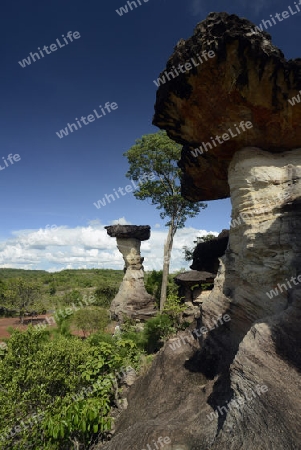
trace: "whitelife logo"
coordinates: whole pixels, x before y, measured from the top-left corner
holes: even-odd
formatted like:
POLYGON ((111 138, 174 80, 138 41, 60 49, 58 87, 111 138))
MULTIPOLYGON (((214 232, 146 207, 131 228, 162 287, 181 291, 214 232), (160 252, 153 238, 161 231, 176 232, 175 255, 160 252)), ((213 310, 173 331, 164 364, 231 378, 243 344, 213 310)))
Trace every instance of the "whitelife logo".
POLYGON ((256 399, 256 394, 257 392, 257 394, 259 398, 262 393, 266 393, 268 391, 268 387, 265 385, 256 385, 255 390, 256 390, 256 393, 253 390, 251 390, 251 394, 252 394, 251 398, 248 397, 247 393, 245 393, 245 397, 241 396, 234 399, 229 403, 227 402, 226 401, 227 405, 220 407, 219 405, 218 407, 215 411, 210 413, 211 414, 206 417, 211 421, 213 421, 215 417, 217 419, 219 415, 222 416, 225 412, 225 414, 233 408, 239 409, 245 404, 246 400, 250 403, 255 397, 256 399))
POLYGON ((297 96, 293 97, 290 99, 288 99, 288 103, 289 102, 291 106, 295 106, 296 102, 297 104, 301 102, 301 96, 300 98, 301 91, 301 90, 300 90, 297 96))
MULTIPOLYGON (((12 160, 12 159, 16 162, 20 161, 21 159, 20 155, 18 154, 14 154, 16 155, 9 154, 7 157, 7 158, 12 166, 14 164, 12 160)), ((5 167, 2 167, 0 164, 0 171, 4 170, 5 168, 9 167, 9 165, 7 161, 3 156, 2 158, 4 161, 5 167)))
MULTIPOLYGON (((293 287, 290 282, 286 278, 286 284, 282 284, 278 283, 276 287, 275 285, 275 290, 270 290, 270 292, 266 292, 266 294, 270 300, 271 299, 275 296, 275 297, 279 295, 283 292, 283 287, 287 291, 290 289, 288 288, 292 289, 293 287), (279 293, 278 291, 279 288, 279 293), (278 286, 278 290, 277 288, 278 286)), ((294 285, 299 285, 297 284, 301 283, 301 275, 296 276, 298 277, 291 277, 290 281, 294 283, 294 285), (298 280, 296 283, 296 279, 298 280)))
POLYGON ((211 50, 211 51, 208 52, 204 51, 201 53, 202 59, 199 54, 194 58, 189 59, 192 62, 187 62, 184 64, 179 64, 176 70, 175 66, 173 66, 173 70, 169 72, 165 71, 163 76, 162 77, 157 79, 158 80, 153 80, 154 84, 158 87, 162 84, 162 85, 166 83, 168 81, 170 81, 170 77, 172 76, 172 80, 180 75, 179 70, 181 73, 185 73, 188 71, 192 70, 193 67, 197 67, 198 66, 204 62, 203 59, 208 62, 208 57, 212 59, 215 55, 215 52, 211 50), (196 61, 198 59, 199 63, 196 61))
MULTIPOLYGON (((150 174, 145 174, 145 173, 140 177, 137 179, 138 187, 135 183, 134 180, 131 180, 132 186, 130 184, 126 186, 123 188, 119 187, 118 192, 123 196, 125 196, 127 192, 128 193, 132 192, 139 187, 139 184, 144 184, 142 183, 149 181, 147 180, 151 180, 151 181, 155 179, 155 175, 152 171, 150 174), (125 189, 125 193, 124 194, 123 189, 125 189)), ((111 199, 115 202, 114 193, 119 200, 120 197, 114 187, 114 190, 113 188, 114 194, 105 194, 105 197, 102 198, 102 200, 98 200, 98 203, 94 202, 93 205, 98 209, 102 208, 100 207, 102 206, 106 206, 106 201, 111 204, 111 199)))
MULTIPOLYGON (((77 116, 75 119, 77 122, 78 126, 77 128, 76 123, 68 123, 66 127, 58 132, 56 132, 56 135, 61 139, 65 136, 69 136, 69 129, 73 134, 73 131, 77 131, 79 126, 79 128, 82 128, 80 121, 85 125, 87 125, 92 122, 96 120, 93 114, 89 114, 87 117, 83 116, 78 120, 77 116), (88 122, 85 122, 87 118, 88 122)), ((115 110, 118 109, 118 104, 115 102, 109 103, 111 102, 106 102, 103 109, 102 105, 99 105, 101 111, 103 115, 99 115, 95 108, 93 111, 97 119, 101 118, 106 115, 104 108, 109 112, 110 114, 111 110, 115 110)))
POLYGON ((260 24, 254 28, 254 32, 260 31, 264 31, 263 26, 266 30, 270 27, 277 24, 275 17, 278 21, 278 23, 283 21, 284 20, 289 18, 294 15, 299 13, 301 11, 299 7, 301 4, 301 0, 299 0, 299 3, 294 2, 295 8, 296 6, 296 11, 295 11, 290 7, 292 6, 288 6, 288 11, 284 11, 281 13, 276 13, 273 18, 272 14, 270 14, 270 16, 271 20, 262 20, 260 24))
MULTIPOLYGON (((22 68, 25 68, 27 64, 29 66, 31 63, 31 58, 34 63, 36 60, 35 58, 41 59, 38 53, 34 53, 30 52, 30 54, 26 59, 25 57, 22 61, 18 61, 18 62, 22 68)), ((56 44, 52 44, 49 46, 44 45, 43 49, 46 54, 50 54, 58 49, 56 44), (50 49, 50 51, 48 51, 48 46, 50 49)), ((81 37, 78 31, 73 32, 73 34, 70 30, 67 34, 68 39, 72 42, 74 42, 72 38, 77 39, 81 37)), ((62 36, 64 40, 65 44, 61 44, 61 43, 58 38, 56 41, 60 48, 64 47, 64 46, 69 44, 68 40, 66 39, 64 35, 62 35, 62 36)), ((44 54, 42 50, 38 47, 41 56, 44 58, 44 54)))
MULTIPOLYGON (((142 4, 140 0, 137 0, 135 1, 127 1, 127 4, 122 7, 118 8, 120 9, 115 10, 116 12, 119 16, 123 16, 123 14, 125 14, 129 12, 128 7, 129 5, 131 12, 133 9, 132 5, 134 4, 136 10, 138 7, 136 1, 137 1, 141 7, 142 5, 142 4)), ((150 0, 142 0, 145 2, 143 3, 147 3, 150 0)))
MULTIPOLYGON (((230 139, 230 135, 233 138, 238 136, 241 132, 235 123, 234 126, 238 134, 233 134, 231 128, 228 129, 229 133, 225 133, 221 136, 217 135, 216 136, 215 138, 211 137, 212 142, 202 143, 200 147, 193 150, 191 150, 191 154, 195 157, 199 156, 197 155, 202 155, 205 151, 209 151, 208 150, 207 146, 209 146, 209 150, 213 148, 212 143, 216 148, 217 146, 215 139, 217 140, 219 144, 222 144, 230 139), (203 145, 204 150, 202 148, 203 145)), ((243 130, 241 131, 246 131, 245 126, 248 130, 249 129, 253 127, 253 124, 249 121, 245 122, 244 121, 240 122, 239 127, 243 130)))

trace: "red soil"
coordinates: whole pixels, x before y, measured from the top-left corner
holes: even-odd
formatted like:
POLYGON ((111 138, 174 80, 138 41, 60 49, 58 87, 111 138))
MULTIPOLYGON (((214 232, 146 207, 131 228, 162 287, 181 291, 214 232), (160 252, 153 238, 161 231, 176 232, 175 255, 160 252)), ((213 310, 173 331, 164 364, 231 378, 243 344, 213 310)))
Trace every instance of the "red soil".
MULTIPOLYGON (((44 322, 46 315, 41 315, 31 318, 24 318, 24 323, 21 325, 18 317, 12 318, 0 318, 0 342, 4 338, 8 338, 11 336, 7 330, 8 327, 12 327, 21 331, 25 331, 27 329, 28 325, 32 324, 33 326, 44 322)), ((116 323, 111 323, 106 330, 109 334, 113 334, 116 323)), ((73 335, 76 335, 82 337, 84 336, 83 332, 78 330, 71 330, 73 335)), ((55 328, 55 325, 48 325, 46 327, 55 328)), ((49 314, 48 317, 52 317, 49 314)))
MULTIPOLYGON (((43 322, 46 316, 47 315, 39 315, 39 316, 32 318, 24 318, 24 322, 23 325, 21 325, 18 317, 12 318, 0 318, 0 339, 7 338, 11 337, 10 336, 9 332, 7 330, 8 327, 12 327, 21 331, 25 331, 27 328, 29 324, 35 325, 43 322)), ((49 326, 53 327, 55 326, 51 325, 49 326)))

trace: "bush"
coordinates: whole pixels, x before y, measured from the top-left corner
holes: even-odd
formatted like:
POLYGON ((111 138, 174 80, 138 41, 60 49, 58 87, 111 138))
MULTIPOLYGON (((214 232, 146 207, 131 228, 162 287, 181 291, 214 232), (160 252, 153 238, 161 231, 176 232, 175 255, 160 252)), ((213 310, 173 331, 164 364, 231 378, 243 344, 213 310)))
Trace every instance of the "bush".
POLYGON ((139 331, 135 330, 137 331, 131 331, 123 332, 122 334, 122 338, 126 340, 130 340, 134 342, 138 349, 139 348, 141 351, 146 350, 147 352, 147 338, 144 332, 145 331, 139 331))
POLYGON ((71 292, 67 292, 63 297, 63 303, 67 305, 74 303, 78 303, 82 301, 83 297, 82 293, 78 290, 74 290, 74 288, 71 292))
POLYGON ((146 342, 146 349, 148 353, 153 353, 159 350, 163 345, 163 339, 167 338, 176 331, 173 326, 171 318, 165 314, 161 314, 147 321, 144 328, 144 334, 146 342))
POLYGON ((95 304, 94 305, 103 307, 104 308, 109 308, 109 305, 110 307, 112 301, 116 295, 118 291, 118 287, 116 286, 110 286, 106 284, 107 285, 101 285, 96 288, 94 292, 94 296, 96 300, 95 304))
POLYGON ((78 329, 83 330, 84 336, 88 333, 99 331, 103 332, 105 328, 109 322, 109 316, 108 311, 102 308, 94 309, 89 309, 80 309, 74 313, 72 318, 72 322, 78 329))
MULTIPOLYGON (((151 273, 146 275, 145 284, 146 289, 148 293, 152 295, 156 298, 158 302, 158 307, 161 293, 162 277, 163 272, 162 271, 157 271, 153 270, 151 273)), ((178 290, 178 288, 174 282, 173 280, 174 276, 175 275, 169 275, 168 279, 167 292, 167 296, 171 294, 176 294, 178 290)))
POLYGON ((92 334, 87 338, 87 342, 88 342, 92 345, 97 347, 100 343, 105 342, 112 345, 114 344, 114 338, 110 334, 102 332, 99 332, 92 334))
POLYGON ((182 315, 186 308, 184 304, 181 301, 177 294, 172 293, 167 296, 167 298, 164 306, 163 313, 164 313, 169 316, 172 322, 176 329, 177 330, 184 329, 186 328, 186 324, 182 322, 182 315))
POLYGON ((95 440, 106 439, 112 424, 111 409, 120 399, 120 384, 115 375, 122 372, 128 365, 138 371, 141 361, 141 353, 130 339, 111 339, 111 343, 105 341, 101 332, 84 341, 79 339, 60 336, 50 339, 48 331, 37 330, 31 326, 24 333, 15 330, 8 342, 8 347, 0 362, 0 393, 0 434, 3 438, 0 448, 7 450, 17 450, 26 448, 52 450, 70 450, 72 442, 80 448, 88 449, 95 440), (14 427, 24 419, 25 423, 39 412, 42 416, 37 422, 32 420, 29 427, 14 427))
POLYGON ((158 300, 160 299, 160 295, 162 282, 162 270, 160 271, 153 270, 152 272, 145 277, 145 287, 148 293, 152 295, 158 300))
POLYGON ((56 288, 54 283, 51 283, 50 287, 49 288, 48 292, 51 296, 55 295, 56 291, 56 288))

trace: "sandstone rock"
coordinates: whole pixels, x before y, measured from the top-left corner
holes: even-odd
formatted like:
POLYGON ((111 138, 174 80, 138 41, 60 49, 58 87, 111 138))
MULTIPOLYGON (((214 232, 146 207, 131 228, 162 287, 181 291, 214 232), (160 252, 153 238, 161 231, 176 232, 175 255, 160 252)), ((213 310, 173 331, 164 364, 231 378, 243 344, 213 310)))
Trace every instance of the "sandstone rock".
POLYGON ((226 253, 221 259, 221 265, 209 298, 203 304, 202 322, 198 325, 211 329, 218 318, 227 313, 232 319, 202 335, 199 349, 196 341, 189 341, 185 345, 178 339, 171 339, 157 356, 149 372, 135 383, 129 392, 127 412, 121 414, 114 439, 104 446, 104 450, 116 450, 121 447, 142 449, 160 435, 168 435, 172 441, 171 450, 182 446, 188 450, 224 450, 225 446, 235 450, 264 450, 271 449, 296 450, 301 448, 301 424, 298 418, 301 412, 300 396, 301 392, 301 327, 301 283, 271 299, 265 293, 276 284, 301 273, 301 241, 295 237, 301 226, 301 206, 298 200, 301 195, 301 149, 276 155, 257 149, 246 148, 236 153, 229 169, 229 181, 233 203, 233 217, 247 210, 250 216, 231 229, 229 244, 226 253), (267 392, 255 396, 257 387, 266 385, 267 392), (228 407, 234 400, 239 407, 228 407), (264 215, 261 210, 270 210, 264 215), (257 201, 262 198, 260 208, 257 201))
POLYGON ((301 105, 291 106, 287 100, 296 95, 301 88, 301 59, 286 61, 282 52, 272 44, 270 35, 265 32, 254 31, 255 25, 245 19, 225 13, 210 13, 206 20, 196 26, 193 36, 176 47, 167 64, 166 71, 179 64, 184 64, 204 51, 215 51, 215 57, 211 58, 189 71, 181 74, 158 88, 153 124, 166 130, 171 138, 184 145, 180 165, 184 172, 182 186, 182 192, 185 198, 196 201, 203 201, 229 197, 229 186, 227 180, 227 172, 229 164, 235 152, 245 146, 253 146, 274 152, 280 152, 298 147, 301 141, 301 105), (197 158, 192 155, 191 150, 197 148, 203 143, 211 142, 211 138, 226 133, 229 128, 233 131, 242 120, 251 122, 254 127, 220 144, 197 158))
MULTIPOLYGON (((274 155, 256 148, 247 148, 236 153, 229 167, 229 180, 232 203, 232 226, 230 230, 229 244, 225 256, 221 258, 221 265, 211 294, 202 307, 202 324, 209 327, 213 317, 228 313, 231 317, 230 327, 225 334, 221 328, 221 336, 214 336, 214 348, 217 339, 226 350, 215 356, 213 372, 219 372, 232 361, 238 349, 239 344, 256 320, 265 321, 269 318, 282 313, 289 307, 289 296, 298 286, 291 282, 292 289, 287 284, 287 290, 283 287, 281 292, 271 298, 267 295, 278 283, 282 284, 301 273, 301 242, 297 237, 296 231, 301 226, 301 211, 299 199, 301 195, 301 149, 274 155)), ((203 353, 208 348, 212 349, 212 343, 209 338, 203 346, 203 353)))
POLYGON ((140 255, 141 240, 147 240, 150 236, 150 226, 139 226, 117 225, 105 227, 109 236, 117 238, 117 247, 122 254, 125 264, 125 274, 121 285, 117 294, 111 304, 110 309, 112 317, 122 322, 125 316, 136 319, 140 319, 144 320, 155 315, 156 311, 155 304, 155 298, 148 294, 145 288, 144 281, 144 269, 142 263, 144 259, 140 255))
MULTIPOLYGON (((191 303, 192 307, 196 297, 200 298, 202 292, 201 283, 208 283, 213 284, 215 276, 215 274, 202 271, 190 270, 192 271, 181 273, 174 277, 174 281, 179 287, 178 294, 180 298, 184 298, 185 303, 191 303)), ((195 319, 199 315, 195 315, 195 319)), ((198 311, 198 309, 196 310, 193 309, 193 311, 198 311)))
POLYGON ((146 225, 142 226, 132 225, 113 225, 111 226, 105 226, 105 229, 107 229, 107 232, 110 237, 122 238, 127 239, 132 238, 136 239, 140 241, 148 240, 150 237, 150 226, 146 225))
POLYGON ((296 94, 301 88, 300 72, 301 60, 287 62, 280 51, 271 44, 269 34, 254 32, 252 24, 245 19, 221 13, 210 14, 207 20, 198 25, 193 37, 180 43, 168 65, 185 62, 196 53, 206 49, 214 49, 217 55, 214 59, 160 87, 157 97, 155 124, 166 129, 172 138, 189 146, 183 150, 181 164, 184 170, 183 194, 191 200, 207 200, 232 196, 232 220, 228 245, 224 256, 220 257, 220 264, 213 289, 202 305, 202 317, 198 324, 199 347, 196 340, 172 339, 160 351, 148 373, 137 380, 130 390, 127 411, 121 414, 116 429, 116 436, 102 448, 108 450, 144 448, 159 436, 170 436, 172 444, 164 450, 225 450, 299 450, 301 446, 301 375, 301 280, 301 241, 298 235, 301 225, 301 108, 287 105, 287 98, 296 94), (254 129, 229 143, 225 143, 193 161, 189 150, 220 131, 221 124, 231 125, 242 118, 254 122, 254 129), (249 397, 263 384, 267 387, 267 392, 249 397), (224 319, 227 314, 231 321, 224 319))
POLYGON ((219 265, 219 258, 224 255, 228 244, 229 236, 229 230, 223 230, 217 237, 209 241, 198 243, 193 253, 193 262, 190 268, 197 271, 206 271, 215 274, 217 273, 219 265))

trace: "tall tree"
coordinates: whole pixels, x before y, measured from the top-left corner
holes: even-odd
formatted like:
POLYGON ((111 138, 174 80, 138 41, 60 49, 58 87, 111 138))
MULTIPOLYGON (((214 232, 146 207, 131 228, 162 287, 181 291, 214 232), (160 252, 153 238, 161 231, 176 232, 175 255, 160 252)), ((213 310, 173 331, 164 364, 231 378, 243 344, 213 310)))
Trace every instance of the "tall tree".
POLYGON ((162 219, 168 218, 166 225, 168 228, 168 235, 164 247, 163 273, 160 300, 160 311, 162 311, 166 300, 166 295, 171 253, 175 234, 178 229, 183 228, 187 218, 191 218, 195 216, 200 212, 201 208, 205 208, 207 205, 200 202, 193 203, 186 200, 181 196, 180 187, 180 177, 181 171, 177 165, 179 159, 181 154, 181 146, 169 138, 164 130, 156 133, 142 136, 128 151, 124 153, 128 160, 130 167, 126 175, 129 178, 138 182, 139 188, 134 192, 134 196, 140 200, 150 199, 152 205, 156 205, 157 209, 161 210, 160 215, 162 219))
POLYGON ((5 294, 7 300, 10 304, 14 308, 18 309, 20 313, 20 322, 23 323, 24 316, 26 309, 30 306, 34 305, 38 300, 40 296, 40 286, 38 283, 21 278, 12 279, 7 290, 5 294))

